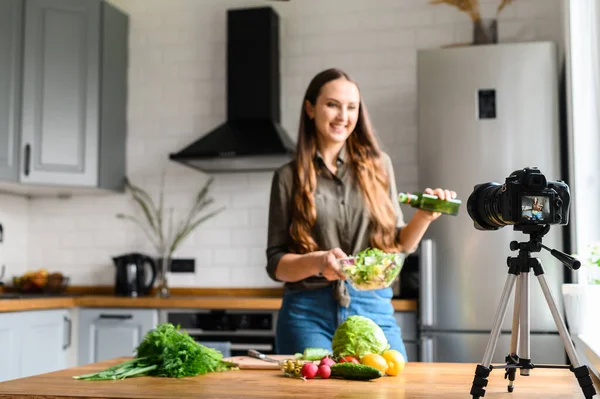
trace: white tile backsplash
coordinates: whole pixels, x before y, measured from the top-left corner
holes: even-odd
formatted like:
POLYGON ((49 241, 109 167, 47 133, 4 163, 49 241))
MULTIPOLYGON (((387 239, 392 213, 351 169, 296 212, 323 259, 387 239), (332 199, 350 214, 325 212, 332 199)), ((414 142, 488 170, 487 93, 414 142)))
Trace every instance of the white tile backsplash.
MULTIPOLYGON (((167 160, 168 154, 177 151, 224 121, 226 106, 225 14, 228 8, 271 5, 279 12, 281 24, 281 84, 282 124, 295 141, 303 92, 313 75, 324 68, 336 66, 347 70, 358 82, 372 117, 375 129, 394 163, 399 190, 421 190, 416 163, 416 56, 418 48, 431 48, 470 40, 473 28, 467 16, 448 5, 430 5, 428 0, 293 0, 289 2, 267 2, 260 0, 111 0, 130 15, 130 50, 128 130, 128 175, 133 181, 148 189, 156 199, 162 170, 167 170, 166 207, 173 207, 176 221, 183 217, 193 197, 208 176, 167 160)), ((26 200, 18 197, 0 195, 0 221, 5 227, 6 242, 0 245, 0 264, 6 263, 8 276, 39 267, 58 269, 72 277, 72 285, 113 284, 114 274, 111 257, 129 251, 153 252, 147 239, 136 226, 115 218, 116 212, 138 213, 128 196, 119 194, 99 197, 75 197, 67 200, 49 199, 26 200)), ((272 173, 237 173, 216 175, 211 192, 216 206, 227 206, 226 210, 191 234, 175 256, 196 259, 196 273, 173 274, 169 279, 172 286, 220 287, 263 287, 280 285, 269 280, 264 270, 269 194, 272 173)), ((563 49, 560 0, 520 0, 503 9, 498 32, 502 41, 552 39, 563 49)), ((481 7, 484 16, 493 16, 500 1, 484 0, 481 7)))
POLYGON ((240 262, 248 263, 249 257, 249 251, 245 248, 236 248, 237 243, 230 248, 222 249, 215 249, 214 254, 214 263, 218 265, 230 265, 232 266, 239 265, 240 262))
POLYGON ((20 274, 27 270, 28 264, 29 234, 28 217, 28 202, 20 197, 10 195, 0 194, 0 222, 3 227, 3 242, 0 242, 0 269, 4 264, 6 267, 3 282, 7 283, 11 280, 13 276, 20 274))

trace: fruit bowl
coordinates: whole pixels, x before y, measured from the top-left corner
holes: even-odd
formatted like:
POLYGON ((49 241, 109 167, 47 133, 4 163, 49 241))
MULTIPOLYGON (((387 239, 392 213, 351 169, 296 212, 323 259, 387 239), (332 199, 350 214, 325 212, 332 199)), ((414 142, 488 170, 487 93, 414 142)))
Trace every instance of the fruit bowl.
POLYGON ((387 253, 376 250, 367 250, 355 256, 338 259, 338 262, 349 283, 357 290, 372 290, 388 288, 398 276, 403 266, 407 254, 401 253, 387 253))
POLYGON ((54 273, 49 273, 43 269, 40 270, 28 272, 21 276, 13 278, 13 286, 18 292, 27 294, 30 293, 39 293, 58 294, 63 293, 67 286, 68 286, 69 278, 58 272, 54 273))

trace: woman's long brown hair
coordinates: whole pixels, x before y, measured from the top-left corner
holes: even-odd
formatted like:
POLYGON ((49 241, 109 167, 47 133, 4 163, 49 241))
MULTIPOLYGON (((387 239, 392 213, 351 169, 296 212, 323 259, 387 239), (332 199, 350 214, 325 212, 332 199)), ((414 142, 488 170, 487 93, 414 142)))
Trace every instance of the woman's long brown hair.
MULTIPOLYGON (((389 252, 399 251, 400 247, 396 231, 396 217, 389 193, 389 178, 381 162, 381 152, 373 132, 367 110, 361 97, 357 122, 355 129, 346 141, 347 151, 353 172, 358 182, 371 218, 371 227, 370 246, 389 252)), ((315 251, 318 247, 311 234, 317 215, 315 203, 315 194, 317 182, 317 171, 314 164, 314 159, 317 149, 317 134, 315 125, 306 112, 305 104, 307 100, 314 106, 323 86, 332 80, 345 79, 356 84, 345 72, 335 68, 323 71, 314 77, 307 88, 302 105, 294 167, 295 169, 292 215, 290 233, 295 243, 295 252, 304 253, 315 251)))

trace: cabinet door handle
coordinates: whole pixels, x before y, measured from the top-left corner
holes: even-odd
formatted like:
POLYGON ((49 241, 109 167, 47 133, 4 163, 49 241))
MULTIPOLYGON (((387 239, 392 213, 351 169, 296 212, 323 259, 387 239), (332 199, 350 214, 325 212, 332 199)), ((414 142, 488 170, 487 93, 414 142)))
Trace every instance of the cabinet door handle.
POLYGON ((420 281, 421 281, 420 288, 421 321, 422 327, 431 327, 434 322, 433 283, 434 264, 433 243, 432 239, 423 239, 421 244, 421 248, 420 281))
POLYGON ((432 362, 435 360, 433 359, 434 353, 434 342, 432 337, 422 337, 421 340, 421 357, 420 361, 423 362, 432 362))
POLYGON ((63 350, 65 350, 71 346, 72 328, 72 323, 71 319, 66 316, 64 316, 64 322, 67 323, 67 336, 68 340, 66 344, 63 345, 63 350))
POLYGON ((129 314, 100 314, 99 317, 99 319, 114 319, 123 320, 132 319, 133 317, 133 315, 129 314))
POLYGON ((245 343, 232 343, 230 344, 231 350, 251 350, 272 351, 273 349, 273 345, 269 344, 246 343, 245 343))
POLYGON ((30 144, 26 144, 24 150, 24 172, 25 176, 28 176, 30 172, 30 162, 31 152, 31 148, 30 144))

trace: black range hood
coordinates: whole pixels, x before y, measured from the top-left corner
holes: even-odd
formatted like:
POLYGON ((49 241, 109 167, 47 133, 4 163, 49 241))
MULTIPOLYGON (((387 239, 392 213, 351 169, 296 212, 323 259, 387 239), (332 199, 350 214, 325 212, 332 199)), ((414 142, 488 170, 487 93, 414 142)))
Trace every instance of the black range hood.
POLYGON ((292 159, 294 144, 280 124, 280 79, 279 56, 279 23, 277 13, 270 7, 228 10, 227 21, 227 120, 210 132, 180 151, 170 155, 170 159, 204 172, 240 172, 273 170, 292 159))

